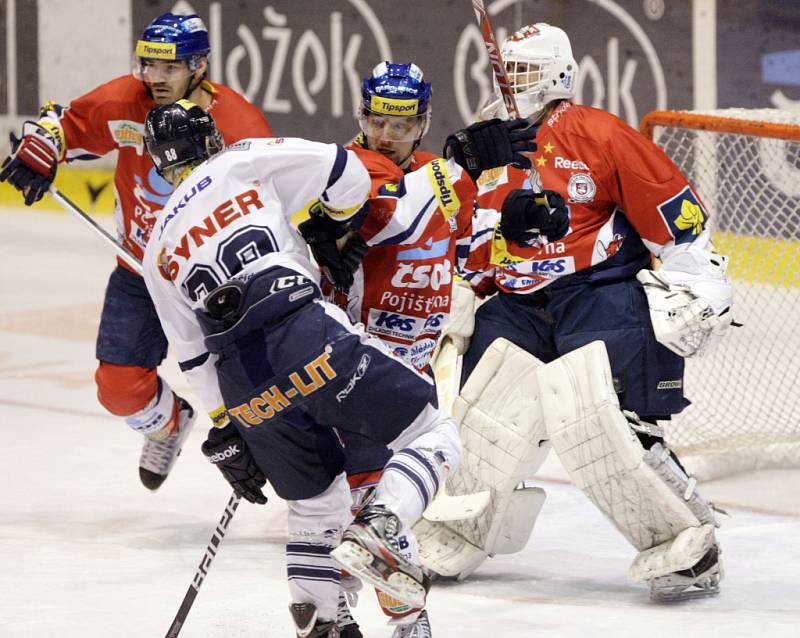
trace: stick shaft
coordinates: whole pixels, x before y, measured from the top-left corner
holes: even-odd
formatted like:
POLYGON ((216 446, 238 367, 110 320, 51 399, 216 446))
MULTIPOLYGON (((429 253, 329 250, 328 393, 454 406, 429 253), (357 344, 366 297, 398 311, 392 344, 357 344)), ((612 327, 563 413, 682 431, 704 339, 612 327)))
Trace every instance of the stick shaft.
POLYGON ((493 71, 501 92, 510 119, 519 119, 520 115, 505 66, 501 57, 499 47, 495 38, 490 19, 483 0, 471 0, 475 11, 493 71))
POLYGON ((66 196, 58 190, 55 186, 51 186, 49 192, 53 199, 68 211, 72 213, 80 220, 104 240, 117 254, 123 260, 137 272, 141 275, 142 271, 141 262, 132 252, 122 245, 104 229, 100 226, 87 214, 66 196))
POLYGON ((228 526, 242 498, 234 492, 229 499, 222 516, 212 536, 190 585, 175 617, 167 633, 165 638, 176 638, 180 632, 211 564, 225 535, 228 526))

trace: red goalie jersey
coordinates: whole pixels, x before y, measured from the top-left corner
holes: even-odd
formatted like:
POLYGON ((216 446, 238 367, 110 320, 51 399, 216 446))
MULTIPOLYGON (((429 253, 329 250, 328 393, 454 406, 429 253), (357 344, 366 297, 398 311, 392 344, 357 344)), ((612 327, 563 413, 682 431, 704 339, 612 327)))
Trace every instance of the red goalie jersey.
MULTIPOLYGON (((114 180, 116 193, 115 216, 119 235, 125 246, 141 259, 157 213, 166 202, 173 190, 171 186, 159 176, 144 146, 144 123, 147 113, 157 105, 148 94, 142 82, 131 76, 124 76, 113 80, 72 101, 66 109, 50 103, 46 116, 57 120, 66 135, 66 160, 93 159, 114 150, 119 151, 114 180)), ((270 137, 272 132, 262 112, 242 97, 226 86, 205 81, 202 87, 213 95, 209 109, 227 145, 248 137, 270 137)))
MULTIPOLYGON (((693 242, 704 230, 707 214, 697 196, 673 163, 657 146, 610 113, 565 101, 541 124, 536 140, 538 148, 532 159, 542 183, 532 183, 527 172, 509 167, 487 172, 481 176, 478 203, 480 207, 500 209, 507 194, 514 188, 550 189, 561 193, 570 208, 570 231, 561 241, 526 248, 504 240, 499 232, 487 233, 481 241, 482 256, 494 266, 494 285, 507 292, 525 294, 541 288, 558 278, 583 271, 592 279, 609 279, 633 274, 648 264, 653 254, 658 256, 667 245, 693 242)), ((490 292, 491 278, 479 281, 480 275, 473 272, 465 275, 479 292, 490 292)))

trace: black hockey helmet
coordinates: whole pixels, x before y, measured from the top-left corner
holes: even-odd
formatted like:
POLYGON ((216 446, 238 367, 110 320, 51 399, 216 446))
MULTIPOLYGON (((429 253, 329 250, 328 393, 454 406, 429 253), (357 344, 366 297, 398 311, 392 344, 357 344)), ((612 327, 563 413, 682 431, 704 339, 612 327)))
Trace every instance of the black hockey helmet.
POLYGON ((202 162, 223 149, 224 143, 211 115, 192 102, 182 99, 175 103, 156 107, 149 112, 146 119, 144 136, 146 146, 159 174, 163 176, 166 169, 185 165, 191 162, 202 162))

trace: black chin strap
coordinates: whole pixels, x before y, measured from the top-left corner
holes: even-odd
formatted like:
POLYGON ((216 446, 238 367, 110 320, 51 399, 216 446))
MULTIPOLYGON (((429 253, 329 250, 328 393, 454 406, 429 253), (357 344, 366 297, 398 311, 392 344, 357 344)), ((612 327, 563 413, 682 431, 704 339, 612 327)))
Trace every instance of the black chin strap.
POLYGON ((193 85, 194 73, 193 73, 188 85, 186 91, 183 96, 183 99, 189 99, 190 95, 200 86, 205 78, 202 75, 193 85))

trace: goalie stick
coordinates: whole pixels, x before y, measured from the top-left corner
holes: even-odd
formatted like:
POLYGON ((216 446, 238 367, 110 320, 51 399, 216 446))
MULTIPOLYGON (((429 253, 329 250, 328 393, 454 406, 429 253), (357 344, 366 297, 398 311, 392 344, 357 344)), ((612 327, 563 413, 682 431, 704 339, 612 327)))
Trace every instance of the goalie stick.
MULTIPOLYGON (((423 513, 424 519, 434 522, 442 522, 475 518, 484 512, 491 499, 491 493, 487 490, 470 494, 458 495, 450 495, 446 493, 444 483, 434 499, 423 513)), ((444 337, 434 359, 431 363, 435 377, 440 408, 448 414, 452 414, 453 403, 458 395, 461 375, 461 357, 458 353, 456 347, 448 337, 444 337)))
POLYGON ((485 5, 483 0, 471 0, 473 5, 493 72, 501 92, 509 117, 513 119, 520 119, 520 114, 500 52, 485 5))
POLYGON ((169 629, 166 634, 165 638, 176 638, 180 632, 202 584, 212 561, 215 556, 224 537, 228 526, 241 500, 240 496, 234 492, 231 496, 226 506, 223 514, 212 536, 190 585, 175 617, 169 629))
MULTIPOLYGON (((472 0, 472 5, 475 12, 494 76, 500 90, 508 116, 512 119, 521 119, 521 115, 515 99, 510 80, 495 37, 488 13, 483 0, 472 0)), ((531 182, 541 189, 542 180, 533 164, 529 170, 531 182)), ((546 197, 535 198, 536 203, 552 209, 546 197)))
POLYGON ((49 192, 53 199, 69 212, 73 214, 90 228, 110 245, 117 254, 123 260, 138 273, 142 274, 142 266, 140 260, 131 252, 111 236, 107 231, 97 224, 94 220, 54 186, 50 186, 49 192))

